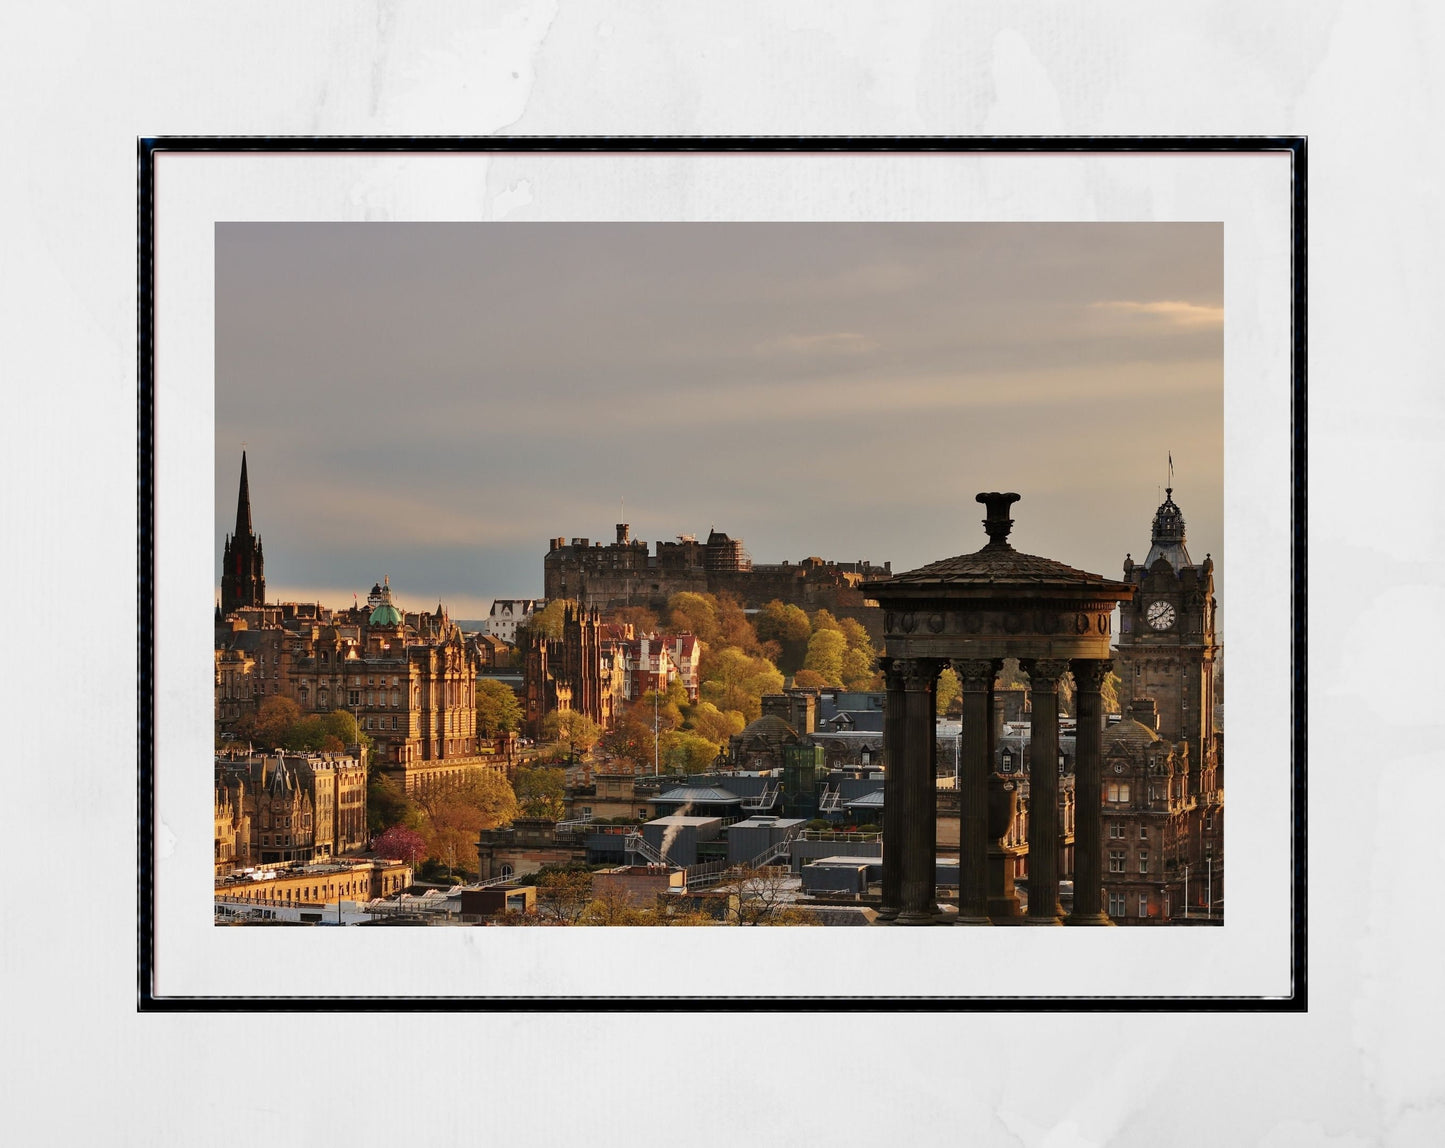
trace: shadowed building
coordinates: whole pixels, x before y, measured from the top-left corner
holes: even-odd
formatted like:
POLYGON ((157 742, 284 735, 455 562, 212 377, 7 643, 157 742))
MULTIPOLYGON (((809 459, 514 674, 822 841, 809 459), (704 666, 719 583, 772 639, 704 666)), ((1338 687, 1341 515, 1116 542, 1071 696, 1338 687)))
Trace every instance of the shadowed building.
POLYGON ((988 544, 976 552, 951 558, 861 588, 885 610, 885 656, 880 659, 888 692, 885 714, 885 838, 881 919, 903 924, 934 924, 941 920, 934 898, 936 875, 936 683, 943 666, 952 665, 962 685, 962 728, 958 775, 960 814, 960 901, 957 923, 982 925, 1017 916, 1011 859, 1002 841, 1014 823, 1017 793, 995 769, 994 684, 1004 658, 1017 657, 1031 681, 1028 923, 1060 924, 1058 893, 1061 825, 1058 684, 1067 672, 1075 677, 1077 709, 1075 894, 1070 924, 1105 924, 1100 877, 1100 781, 1104 719, 1100 691, 1108 669, 1112 609, 1133 597, 1134 587, 1015 550, 1007 541, 1016 494, 993 492, 976 496, 987 508, 988 544))

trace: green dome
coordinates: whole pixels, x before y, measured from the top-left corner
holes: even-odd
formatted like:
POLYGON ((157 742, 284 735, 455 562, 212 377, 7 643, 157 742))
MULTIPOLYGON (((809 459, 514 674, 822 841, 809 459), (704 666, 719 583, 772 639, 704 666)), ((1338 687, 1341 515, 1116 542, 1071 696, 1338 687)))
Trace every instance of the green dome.
POLYGON ((393 605, 388 602, 384 602, 371 611, 368 621, 369 625, 375 627, 391 627, 401 625, 403 620, 400 611, 393 605))

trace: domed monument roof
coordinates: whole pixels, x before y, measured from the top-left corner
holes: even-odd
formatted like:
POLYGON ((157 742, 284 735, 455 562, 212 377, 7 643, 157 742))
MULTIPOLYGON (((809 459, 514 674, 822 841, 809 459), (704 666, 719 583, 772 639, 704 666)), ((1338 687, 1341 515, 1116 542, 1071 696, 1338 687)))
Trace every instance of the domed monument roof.
POLYGON ((1161 740, 1158 734, 1143 724, 1131 718, 1126 718, 1117 724, 1108 728, 1104 734, 1103 743, 1105 750, 1121 746, 1128 749, 1144 748, 1161 740))
POLYGON ((395 627, 403 624, 403 616, 392 602, 388 576, 383 583, 373 588, 372 600, 379 600, 372 610, 368 618, 368 624, 373 627, 395 627))
POLYGON ((372 626, 386 627, 400 625, 402 621, 402 616, 399 610, 389 602, 384 602, 372 611, 368 619, 368 624, 372 626))
POLYGON ((756 736, 769 739, 784 738, 798 739, 798 735, 794 729, 775 714, 765 714, 745 727, 739 736, 749 738, 756 736))

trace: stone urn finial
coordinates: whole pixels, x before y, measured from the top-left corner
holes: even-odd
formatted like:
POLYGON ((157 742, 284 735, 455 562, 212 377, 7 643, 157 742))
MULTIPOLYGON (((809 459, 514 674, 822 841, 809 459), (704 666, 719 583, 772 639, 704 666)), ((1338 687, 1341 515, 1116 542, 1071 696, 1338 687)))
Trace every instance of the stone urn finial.
POLYGON ((977 494, 975 500, 986 505, 987 517, 982 521, 989 538, 988 546, 998 548, 1010 548, 1007 539, 1013 523, 1010 513, 1011 505, 1020 499, 1020 495, 1016 493, 987 492, 977 494))

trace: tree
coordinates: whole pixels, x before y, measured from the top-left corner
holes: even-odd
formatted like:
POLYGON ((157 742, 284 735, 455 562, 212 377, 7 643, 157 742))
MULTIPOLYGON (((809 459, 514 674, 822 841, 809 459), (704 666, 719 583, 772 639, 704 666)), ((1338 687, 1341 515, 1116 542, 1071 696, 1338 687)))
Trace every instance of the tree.
POLYGON ((601 741, 602 751, 610 757, 631 763, 637 770, 651 773, 654 760, 654 737, 650 707, 644 718, 640 704, 635 703, 627 707, 601 741))
POLYGON ((802 668, 812 627, 805 612, 796 605, 784 603, 776 599, 767 603, 756 616, 754 627, 758 640, 763 643, 776 642, 778 647, 777 664, 784 674, 793 674, 802 668))
POLYGON ((684 709, 683 728, 691 730, 719 746, 726 744, 730 738, 740 732, 746 724, 740 711, 722 711, 710 701, 701 700, 684 709))
POLYGON ((843 687, 849 691, 863 692, 875 689, 879 686, 881 676, 876 668, 876 656, 870 647, 854 648, 850 647, 843 652, 841 672, 843 687))
POLYGON ((652 923, 648 914, 632 905, 625 894, 618 888, 607 888, 592 900, 579 915, 576 924, 583 926, 638 926, 652 923))
POLYGON ((827 688, 831 685, 826 678, 815 670, 807 669, 800 669, 793 675, 793 686, 801 688, 827 688))
POLYGON ((538 874, 535 883, 538 890, 537 912, 544 917, 573 925, 577 923, 592 901, 593 874, 584 867, 569 866, 558 868, 546 868, 538 874))
POLYGON ((368 778, 368 830, 375 835, 394 826, 402 826, 417 830, 423 822, 424 814, 391 776, 374 770, 368 778))
POLYGON ((503 737, 516 732, 521 728, 523 715, 520 703, 514 690, 504 682, 493 679, 479 678, 476 687, 476 704, 478 731, 482 736, 492 738, 503 737))
POLYGON ((761 698, 764 694, 781 692, 783 685, 783 676, 773 664, 760 657, 750 656, 736 649, 705 650, 699 670, 701 696, 721 710, 734 710, 743 714, 746 721, 756 720, 761 715, 761 698))
POLYGON ((690 632, 706 644, 715 644, 719 630, 718 625, 717 600, 713 595, 683 591, 673 594, 668 601, 668 616, 670 628, 675 632, 690 632))
POLYGON ((717 744, 697 734, 685 731, 673 730, 662 735, 660 741, 661 764, 664 772, 681 774, 704 773, 711 767, 719 748, 717 744))
POLYGON ((619 625, 631 625, 635 636, 643 636, 657 633, 661 624, 656 612, 641 606, 619 607, 611 612, 610 620, 619 625))
POLYGON ((540 610, 534 612, 523 626, 518 626, 517 645, 523 647, 528 636, 539 636, 548 640, 557 640, 561 638, 565 611, 569 609, 576 613, 580 605, 573 599, 554 599, 540 610))
POLYGON ((742 605, 733 595, 725 592, 716 596, 717 632, 715 638, 715 644, 737 648, 748 654, 757 654, 761 650, 757 634, 742 605))
POLYGON ((284 747, 291 728, 300 721, 302 713, 298 704, 290 698, 280 695, 270 695, 259 704, 254 726, 254 740, 265 747, 284 747))
POLYGON ((414 865, 427 857, 426 842, 420 833, 404 826, 398 825, 388 829, 374 839, 372 843, 372 850, 380 857, 408 861, 414 865))
MULTIPOLYGON (((809 641, 803 667, 821 675, 830 686, 843 687, 843 658, 848 645, 841 629, 816 629, 809 641)), ((818 611, 821 615, 827 611, 818 611)))
POLYGON ((517 814, 516 796, 511 785, 499 770, 475 769, 467 772, 462 778, 429 786, 418 793, 413 802, 425 817, 434 820, 447 808, 466 808, 476 817, 478 830, 508 824, 517 814))
POLYGON ((935 697, 936 710, 939 715, 950 713, 956 710, 961 713, 961 684, 955 671, 950 667, 946 667, 939 676, 935 697))
POLYGON ((558 768, 543 766, 519 769, 514 784, 517 801, 522 816, 561 820, 564 810, 564 771, 558 768))
POLYGON ((835 616, 825 608, 821 608, 812 615, 811 626, 813 633, 825 630, 830 630, 843 633, 843 628, 835 616))
POLYGON ((736 882, 737 900, 731 905, 728 917, 730 923, 737 925, 817 925, 817 918, 793 905, 789 895, 788 871, 782 867, 742 867, 736 882))
POLYGON ((597 743, 603 732, 601 727, 580 711, 568 710, 555 710, 545 716, 541 730, 543 738, 567 746, 570 756, 575 756, 579 749, 585 754, 597 743))

